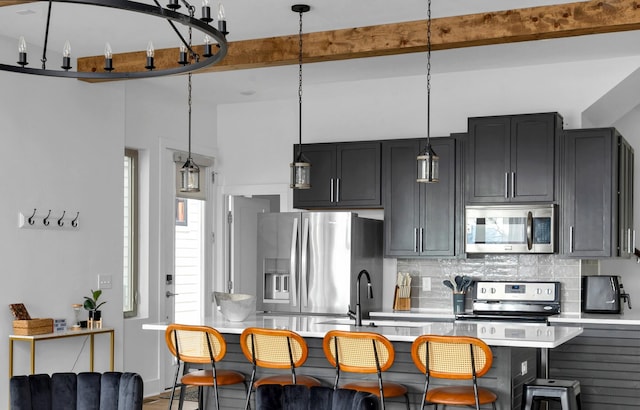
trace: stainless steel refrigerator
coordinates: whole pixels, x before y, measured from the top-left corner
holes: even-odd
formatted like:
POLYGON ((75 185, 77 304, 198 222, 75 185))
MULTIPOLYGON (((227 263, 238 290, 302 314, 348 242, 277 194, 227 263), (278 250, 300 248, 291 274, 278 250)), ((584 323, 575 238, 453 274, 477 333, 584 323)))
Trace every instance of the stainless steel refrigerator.
POLYGON ((355 311, 356 297, 356 278, 361 270, 367 270, 371 278, 374 294, 373 300, 367 298, 366 280, 363 274, 361 282, 361 309, 365 318, 371 310, 380 310, 382 306, 382 221, 360 217, 350 212, 294 212, 290 213, 267 213, 258 215, 258 247, 257 310, 268 312, 286 312, 320 314, 346 314, 349 307, 355 311))

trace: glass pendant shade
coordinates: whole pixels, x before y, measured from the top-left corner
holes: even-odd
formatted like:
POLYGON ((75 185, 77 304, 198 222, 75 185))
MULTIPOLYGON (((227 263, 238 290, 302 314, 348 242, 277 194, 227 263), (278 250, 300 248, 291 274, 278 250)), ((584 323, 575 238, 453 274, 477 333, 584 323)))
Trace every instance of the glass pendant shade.
POLYGON ((434 183, 439 181, 439 158, 432 148, 429 142, 424 151, 417 157, 418 167, 417 182, 428 183, 434 183))
POLYGON ((180 192, 200 192, 199 183, 199 168, 193 161, 190 156, 180 170, 181 176, 181 181, 180 192))
POLYGON ((291 176, 290 183, 290 188, 297 189, 311 189, 310 176, 310 171, 311 165, 302 154, 298 154, 295 160, 290 165, 291 176))

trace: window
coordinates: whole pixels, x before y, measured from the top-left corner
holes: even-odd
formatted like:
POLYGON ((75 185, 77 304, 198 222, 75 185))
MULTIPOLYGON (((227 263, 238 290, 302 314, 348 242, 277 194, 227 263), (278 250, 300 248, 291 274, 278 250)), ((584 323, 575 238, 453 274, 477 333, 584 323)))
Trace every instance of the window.
POLYGON ((124 162, 124 221, 123 274, 123 311, 124 317, 133 317, 137 315, 138 276, 138 233, 137 229, 138 211, 138 152, 135 150, 125 149, 124 162))

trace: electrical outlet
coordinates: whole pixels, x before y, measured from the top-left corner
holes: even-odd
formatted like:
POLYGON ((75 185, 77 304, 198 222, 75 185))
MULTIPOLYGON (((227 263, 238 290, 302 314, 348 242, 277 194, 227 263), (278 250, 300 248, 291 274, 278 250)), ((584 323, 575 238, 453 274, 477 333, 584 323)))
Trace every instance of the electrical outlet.
POLYGON ((431 291, 431 278, 429 277, 422 277, 422 291, 431 291))
POLYGON ((527 361, 523 361, 521 364, 521 375, 523 376, 527 374, 528 370, 528 363, 527 361))
POLYGON ((101 289, 111 289, 112 287, 112 275, 98 275, 98 288, 101 289))

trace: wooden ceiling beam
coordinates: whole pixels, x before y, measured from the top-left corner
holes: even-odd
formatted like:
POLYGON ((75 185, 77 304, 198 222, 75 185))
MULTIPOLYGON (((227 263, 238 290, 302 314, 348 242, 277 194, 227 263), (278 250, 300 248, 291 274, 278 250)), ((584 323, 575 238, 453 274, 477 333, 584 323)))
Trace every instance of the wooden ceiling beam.
MULTIPOLYGON (((529 41, 635 30, 640 29, 640 3, 636 0, 593 0, 588 1, 432 19, 432 51, 529 41)), ((323 62, 377 56, 384 56, 426 51, 426 20, 414 21, 303 34, 304 63, 323 62)), ((298 63, 298 34, 294 35, 230 42, 227 56, 220 62, 199 72, 210 72, 290 65, 298 63)), ((114 68, 125 71, 144 70, 144 51, 114 55, 114 68)), ((156 50, 156 66, 163 68, 177 66, 178 48, 156 50)), ((91 71, 102 70, 104 56, 79 58, 77 65, 79 71, 91 71)))

